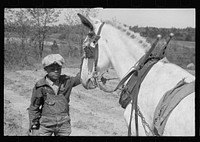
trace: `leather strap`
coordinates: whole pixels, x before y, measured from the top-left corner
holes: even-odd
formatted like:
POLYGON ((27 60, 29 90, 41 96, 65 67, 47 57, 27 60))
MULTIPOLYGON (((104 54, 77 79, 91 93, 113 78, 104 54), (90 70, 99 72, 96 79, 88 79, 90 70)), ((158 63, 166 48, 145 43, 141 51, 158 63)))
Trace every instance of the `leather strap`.
MULTIPOLYGON (((98 58, 98 51, 99 53, 98 49, 99 50, 98 46, 98 42, 95 47, 95 65, 95 69, 94 69, 96 73, 97 69, 96 68, 97 68, 98 58)), ((104 24, 104 21, 100 26, 98 32, 97 31, 97 36, 100 36, 101 31, 104 24)))

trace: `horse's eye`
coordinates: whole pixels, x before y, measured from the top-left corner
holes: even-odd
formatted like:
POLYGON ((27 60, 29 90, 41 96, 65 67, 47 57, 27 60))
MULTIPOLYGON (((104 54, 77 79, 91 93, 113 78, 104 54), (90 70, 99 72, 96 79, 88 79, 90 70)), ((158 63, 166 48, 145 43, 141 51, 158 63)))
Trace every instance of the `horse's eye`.
POLYGON ((91 33, 88 33, 88 37, 91 38, 95 35, 92 31, 91 33))
POLYGON ((88 36, 90 39, 92 36, 92 34, 89 33, 88 36))

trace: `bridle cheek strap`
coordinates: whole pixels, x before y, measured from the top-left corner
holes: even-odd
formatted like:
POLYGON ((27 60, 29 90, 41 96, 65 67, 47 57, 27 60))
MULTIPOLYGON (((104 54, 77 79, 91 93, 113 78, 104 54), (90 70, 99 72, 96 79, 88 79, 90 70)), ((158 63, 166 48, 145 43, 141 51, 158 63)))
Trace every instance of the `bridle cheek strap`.
POLYGON ((97 69, 98 58, 99 54, 98 56, 99 51, 98 44, 98 40, 100 39, 100 35, 102 28, 104 24, 104 21, 100 26, 98 31, 97 34, 96 36, 95 34, 95 43, 96 41, 95 50, 95 69, 94 69, 96 73, 97 69))

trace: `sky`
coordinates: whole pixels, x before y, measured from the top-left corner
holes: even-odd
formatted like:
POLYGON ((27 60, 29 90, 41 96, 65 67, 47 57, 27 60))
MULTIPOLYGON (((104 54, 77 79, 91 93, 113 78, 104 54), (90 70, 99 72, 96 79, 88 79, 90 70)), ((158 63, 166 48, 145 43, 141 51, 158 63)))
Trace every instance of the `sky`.
MULTIPOLYGON (((107 9, 100 9, 99 12, 98 18, 103 20, 110 19, 116 17, 117 21, 118 21, 129 26, 136 26, 143 27, 150 26, 148 27, 167 28, 173 28, 171 27, 178 28, 183 28, 190 27, 195 28, 196 26, 196 21, 195 17, 196 17, 195 9, 190 8, 188 9, 141 9, 122 9, 116 8, 118 9, 105 8, 107 9)), ((59 18, 61 19, 61 24, 63 18, 59 18)))
POLYGON ((99 18, 106 19, 116 16, 116 19, 125 24, 132 26, 136 25, 141 26, 149 26, 156 27, 161 28, 159 27, 169 28, 173 27, 180 28, 192 27, 195 28, 195 9, 103 9, 99 14, 99 18))

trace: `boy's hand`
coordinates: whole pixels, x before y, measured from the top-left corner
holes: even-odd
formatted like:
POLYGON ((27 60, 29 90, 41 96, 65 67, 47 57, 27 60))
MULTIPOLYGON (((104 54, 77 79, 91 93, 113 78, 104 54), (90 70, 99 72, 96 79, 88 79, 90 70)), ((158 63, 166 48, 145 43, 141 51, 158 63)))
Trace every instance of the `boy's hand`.
POLYGON ((39 125, 37 124, 34 125, 33 124, 29 130, 29 134, 27 135, 32 136, 38 136, 39 135, 38 128, 39 130, 39 125))
POLYGON ((39 124, 34 124, 34 126, 33 124, 29 130, 28 135, 31 136, 38 136, 39 134, 39 130, 38 132, 39 126, 39 124))
POLYGON ((32 125, 31 129, 34 130, 38 130, 39 128, 39 124, 34 124, 36 125, 32 125))
POLYGON ((39 136, 39 130, 35 129, 31 129, 31 131, 30 129, 28 135, 31 136, 39 136))
POLYGON ((39 136, 39 130, 35 130, 33 129, 31 133, 32 133, 32 136, 39 136))

